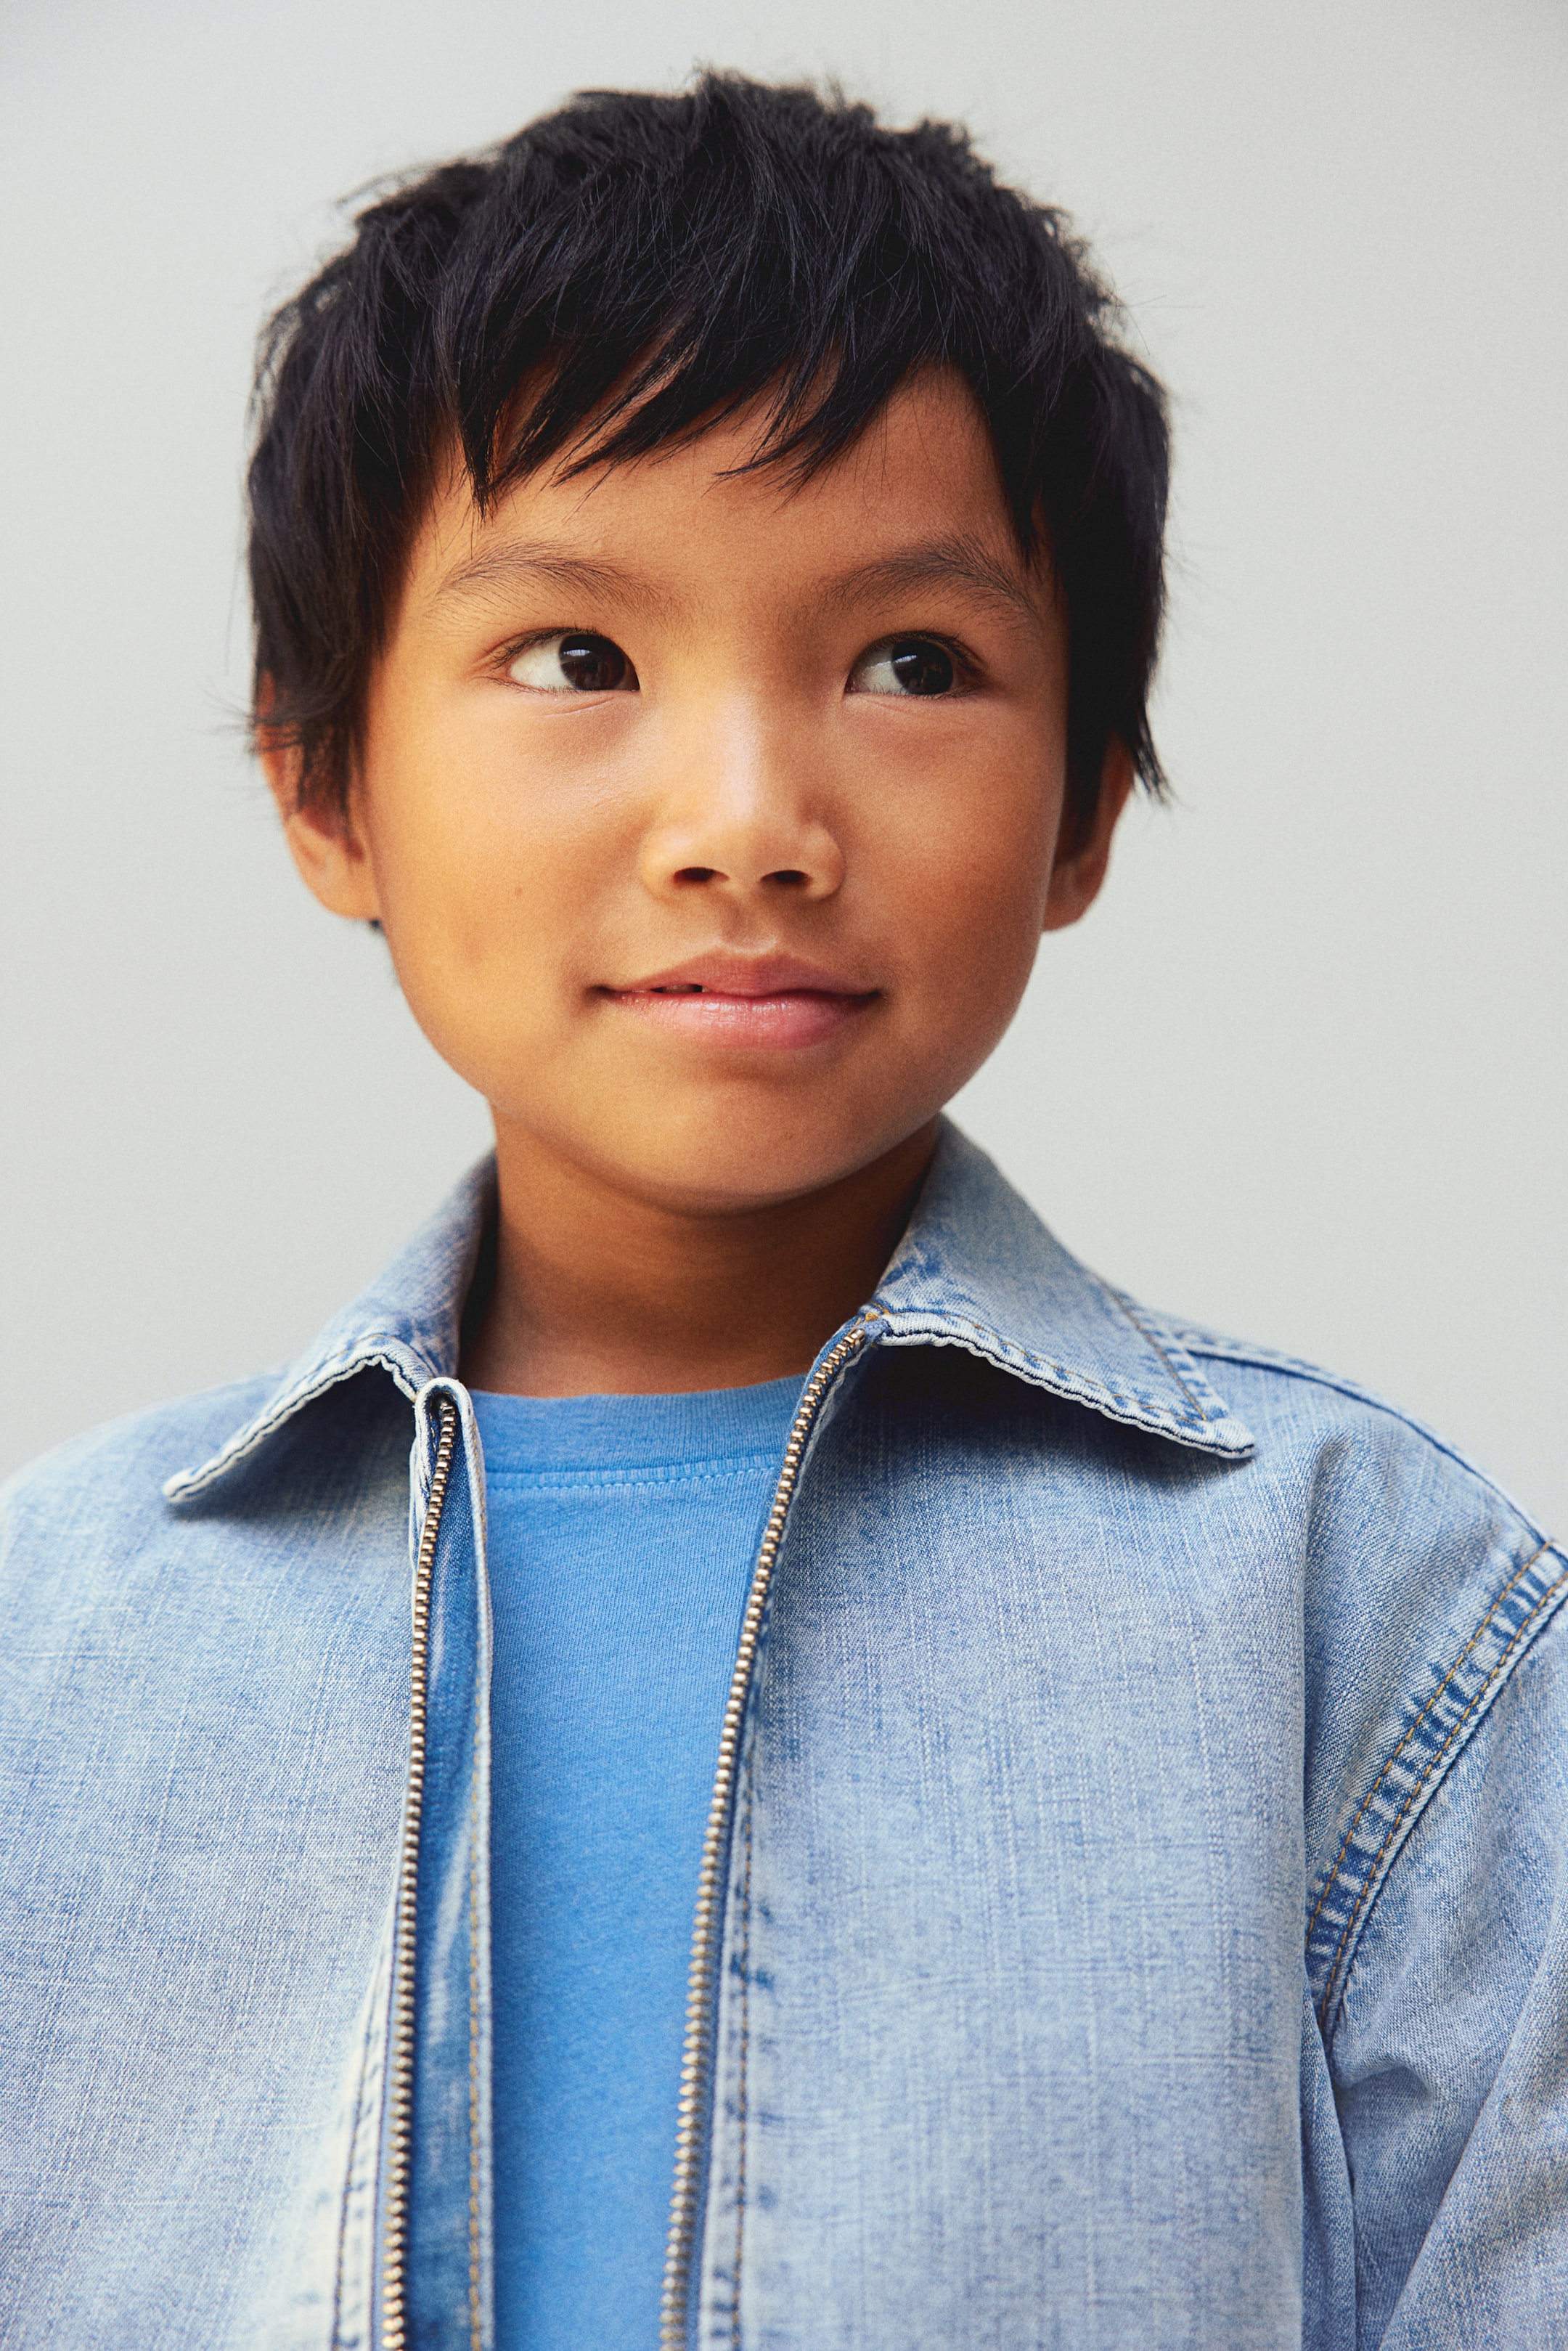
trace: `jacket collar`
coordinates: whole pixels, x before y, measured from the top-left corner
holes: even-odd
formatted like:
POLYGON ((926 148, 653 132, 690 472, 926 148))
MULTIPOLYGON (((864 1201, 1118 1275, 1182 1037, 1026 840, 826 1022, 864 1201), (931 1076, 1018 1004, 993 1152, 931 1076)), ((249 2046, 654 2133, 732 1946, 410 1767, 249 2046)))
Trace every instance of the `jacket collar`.
POLYGON ((946 1119, 937 1152, 906 1233, 880 1284, 873 1302, 886 1317, 891 1343, 956 1344, 1036 1385, 1125 1424, 1223 1458, 1240 1458, 1253 1451, 1253 1438, 1162 1322, 1089 1271, 1059 1243, 981 1150, 946 1119))
MULTIPOLYGON (((1254 1441, 1166 1326, 1087 1270, 1059 1244, 980 1150, 945 1119, 938 1147, 910 1225, 872 1301, 883 1322, 878 1336, 890 1344, 955 1344, 1038 1386, 1122 1423, 1228 1459, 1249 1455, 1254 1441)), ((489 1158, 472 1170, 383 1273, 330 1322, 263 1406, 207 1462, 168 1479, 163 1491, 172 1502, 191 1501, 225 1479, 308 1404, 368 1368, 380 1367, 413 1400, 430 1381, 456 1375, 462 1311, 495 1195, 495 1163, 489 1158)))
POLYGON ((495 1194, 495 1163, 492 1156, 476 1165, 371 1286, 329 1321, 310 1348, 287 1370, 274 1395, 207 1462, 168 1479, 162 1491, 171 1501, 185 1502, 204 1494, 246 1462, 300 1411, 332 1388, 374 1366, 385 1371, 412 1401, 433 1379, 455 1376, 459 1360, 461 1318, 495 1194))

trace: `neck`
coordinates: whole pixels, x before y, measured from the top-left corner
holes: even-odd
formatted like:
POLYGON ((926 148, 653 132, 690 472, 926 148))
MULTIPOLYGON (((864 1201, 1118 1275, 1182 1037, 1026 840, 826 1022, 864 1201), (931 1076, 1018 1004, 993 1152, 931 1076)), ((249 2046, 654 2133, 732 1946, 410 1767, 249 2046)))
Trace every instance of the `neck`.
POLYGON ((478 1329, 465 1348, 461 1375, 471 1387, 537 1396, 687 1392, 751 1384, 807 1372, 826 1340, 869 1299, 900 1238, 936 1140, 935 1120, 874 1163, 803 1197, 716 1212, 696 1212, 639 1198, 558 1157, 536 1139, 497 1121, 499 1217, 494 1284, 478 1329))

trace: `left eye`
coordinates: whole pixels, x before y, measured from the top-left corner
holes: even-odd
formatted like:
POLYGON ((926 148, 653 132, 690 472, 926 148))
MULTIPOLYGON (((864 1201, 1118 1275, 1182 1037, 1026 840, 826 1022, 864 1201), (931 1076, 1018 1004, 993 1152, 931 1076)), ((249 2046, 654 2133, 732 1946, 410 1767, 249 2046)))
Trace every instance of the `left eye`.
POLYGON ((637 675, 626 653, 612 641, 592 632, 570 632, 538 640, 520 651, 508 664, 507 674, 514 683, 540 691, 560 694, 574 692, 592 694, 638 690, 637 675))
POLYGON ((956 682, 955 663, 949 652, 936 641, 919 637, 899 637, 870 649, 857 664, 850 682, 852 691, 902 696, 933 696, 951 693, 956 682))

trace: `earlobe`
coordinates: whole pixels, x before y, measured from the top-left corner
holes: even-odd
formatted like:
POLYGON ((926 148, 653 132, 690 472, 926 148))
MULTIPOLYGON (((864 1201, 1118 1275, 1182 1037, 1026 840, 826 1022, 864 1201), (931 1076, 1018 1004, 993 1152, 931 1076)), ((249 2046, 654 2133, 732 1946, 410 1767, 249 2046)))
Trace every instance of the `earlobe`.
POLYGON ((298 871, 318 901, 329 911, 351 920, 379 922, 381 913, 372 868, 350 808, 314 797, 300 799, 301 760, 298 746, 267 737, 264 729, 257 729, 257 753, 298 871))
POLYGON ((1099 893, 1107 871, 1114 831, 1127 802, 1135 778, 1132 757, 1119 739, 1113 738, 1106 748, 1094 810, 1089 821, 1079 828, 1059 852, 1050 880, 1042 930, 1051 931, 1069 926, 1086 914, 1099 893))

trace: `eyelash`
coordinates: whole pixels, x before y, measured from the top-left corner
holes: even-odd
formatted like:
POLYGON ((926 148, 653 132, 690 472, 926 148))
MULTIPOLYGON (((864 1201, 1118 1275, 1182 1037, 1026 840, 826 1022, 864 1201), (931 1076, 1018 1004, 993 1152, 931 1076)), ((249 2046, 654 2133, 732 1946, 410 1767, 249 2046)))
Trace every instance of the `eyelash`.
POLYGON ((603 634, 603 632, 591 632, 572 624, 534 630, 508 642, 496 652, 493 657, 494 664, 501 673, 523 653, 560 637, 580 634, 603 634))
MULTIPOLYGON (((937 645, 949 655, 955 665, 955 684, 960 693, 973 690, 984 675, 983 664, 962 641, 937 630, 903 629, 888 632, 862 647, 851 665, 852 672, 871 654, 901 640, 914 638, 937 645)), ((503 677, 510 664, 526 652, 564 635, 607 633, 602 631, 591 631, 574 623, 532 630, 501 646, 493 656, 494 670, 503 677)))
POLYGON ((899 643, 913 640, 938 646, 952 660, 955 674, 955 687, 959 694, 972 690, 984 679, 984 666, 978 657, 960 640, 940 631, 916 628, 890 632, 863 647, 852 667, 856 667, 869 656, 899 643))

